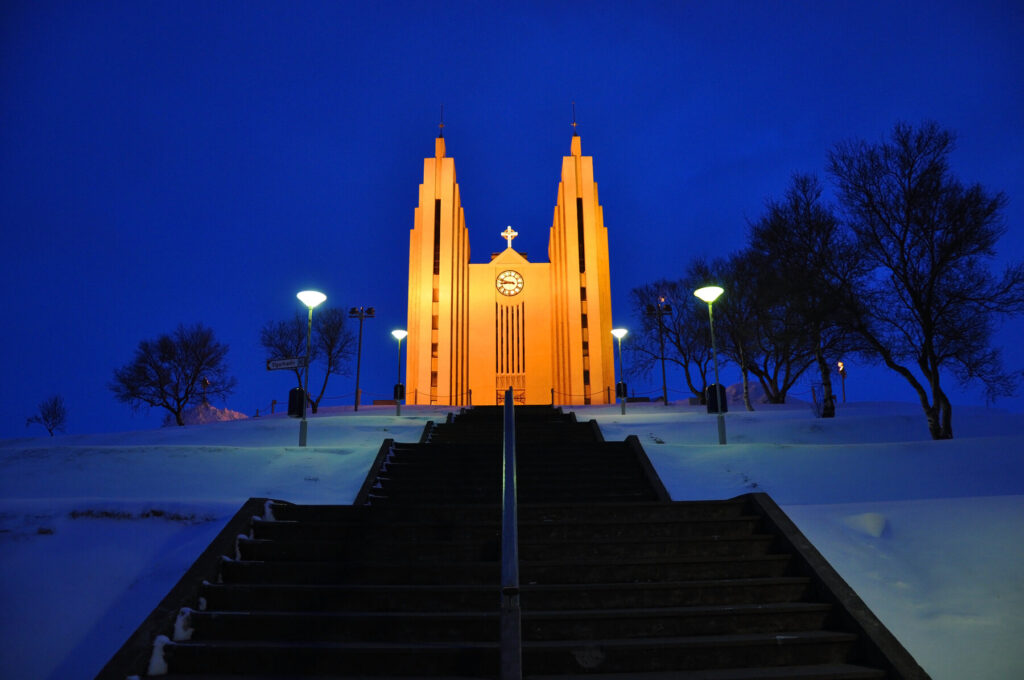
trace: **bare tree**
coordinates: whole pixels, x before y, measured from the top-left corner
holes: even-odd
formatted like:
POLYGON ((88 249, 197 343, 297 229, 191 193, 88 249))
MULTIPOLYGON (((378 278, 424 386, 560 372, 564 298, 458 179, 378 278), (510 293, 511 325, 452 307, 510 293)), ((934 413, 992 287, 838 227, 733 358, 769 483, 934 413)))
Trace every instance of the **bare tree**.
POLYGON ((26 422, 26 427, 32 424, 42 425, 52 437, 55 432, 63 432, 66 426, 67 412, 63 397, 59 395, 54 395, 40 402, 37 407, 37 413, 28 418, 26 422))
POLYGON ((977 184, 966 186, 951 174, 947 160, 954 146, 954 135, 930 121, 917 127, 899 122, 888 139, 876 145, 857 140, 838 144, 828 153, 828 171, 838 186, 840 200, 856 240, 857 251, 870 271, 863 288, 850 304, 855 314, 849 323, 869 353, 906 379, 917 393, 934 440, 952 438, 952 407, 942 385, 943 374, 948 371, 962 383, 981 380, 990 398, 1013 393, 1015 377, 1003 369, 999 350, 991 346, 991 335, 995 318, 1024 311, 1024 264, 1009 265, 999 277, 989 269, 999 238, 1006 232, 1002 213, 1007 200, 1003 192, 991 193, 977 184))
POLYGON ((795 174, 782 201, 768 200, 764 215, 751 226, 750 258, 754 265, 759 295, 763 302, 763 310, 772 316, 768 327, 777 330, 776 345, 781 340, 795 349, 798 356, 804 356, 809 349, 817 365, 823 389, 822 417, 834 417, 835 403, 831 382, 831 360, 850 348, 849 333, 839 322, 846 311, 845 302, 861 268, 856 253, 830 206, 821 201, 822 186, 814 175, 795 174))
POLYGON ((633 306, 640 319, 640 329, 631 345, 636 367, 642 373, 648 373, 663 360, 682 368, 688 390, 703 403, 712 359, 706 305, 693 295, 694 290, 706 281, 707 265, 699 259, 690 263, 683 279, 673 281, 664 279, 635 288, 631 292, 633 306), (658 301, 669 308, 666 314, 659 313, 658 301))
POLYGON ((188 405, 200 403, 205 396, 225 397, 231 393, 236 383, 235 378, 229 375, 225 360, 229 347, 225 344, 217 342, 211 329, 199 323, 193 326, 180 325, 173 333, 160 335, 155 339, 141 341, 131 362, 114 371, 114 377, 109 386, 119 401, 127 403, 136 409, 146 406, 163 408, 173 414, 177 425, 184 426, 183 412, 188 405))
MULTIPOLYGON (((316 362, 323 364, 324 372, 320 390, 315 399, 310 394, 306 397, 313 413, 317 412, 331 375, 347 375, 349 363, 354 354, 355 335, 346 326, 344 312, 334 308, 326 308, 314 313, 310 352, 310 365, 316 362)), ((309 320, 299 313, 292 320, 266 323, 260 332, 260 343, 266 351, 268 360, 291 358, 305 356, 309 320)), ((294 372, 298 387, 302 388, 303 368, 295 368, 294 372)))
POLYGON ((712 279, 719 282, 725 292, 715 303, 718 335, 721 339, 720 349, 723 354, 740 368, 743 400, 746 411, 753 411, 749 389, 751 370, 756 364, 760 355, 758 339, 754 278, 747 250, 731 256, 728 260, 717 260, 711 265, 712 279))

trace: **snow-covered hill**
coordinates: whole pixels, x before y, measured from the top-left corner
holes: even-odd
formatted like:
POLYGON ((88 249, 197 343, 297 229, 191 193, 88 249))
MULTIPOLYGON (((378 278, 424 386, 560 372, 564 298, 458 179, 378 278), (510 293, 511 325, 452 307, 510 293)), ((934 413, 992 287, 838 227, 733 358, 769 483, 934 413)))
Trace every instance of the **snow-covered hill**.
MULTIPOLYGON (((701 406, 632 404, 624 417, 616 406, 577 408, 579 419, 597 418, 607 440, 637 434, 674 499, 725 498, 757 489, 772 495, 936 680, 968 677, 995 680, 1024 676, 1024 543, 1024 434, 1020 433, 1021 414, 965 407, 955 411, 957 440, 929 441, 920 409, 908 404, 841 404, 836 420, 815 419, 807 405, 761 406, 751 414, 737 409, 727 415, 729 446, 718 446, 714 420, 701 406)), ((308 449, 297 448, 298 423, 281 416, 136 432, 0 441, 0 606, 0 678, 92 678, 248 496, 266 496, 298 502, 350 503, 384 438, 417 441, 425 421, 443 419, 446 409, 405 406, 401 419, 388 407, 364 407, 358 412, 331 409, 310 420, 308 449)))

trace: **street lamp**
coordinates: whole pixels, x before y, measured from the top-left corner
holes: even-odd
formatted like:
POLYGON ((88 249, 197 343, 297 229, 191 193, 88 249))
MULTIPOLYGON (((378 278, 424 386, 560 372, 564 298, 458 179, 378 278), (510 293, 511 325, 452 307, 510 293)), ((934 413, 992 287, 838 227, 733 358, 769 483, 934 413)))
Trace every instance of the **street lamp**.
POLYGON ((402 381, 401 370, 402 363, 401 346, 402 341, 408 334, 406 330, 400 330, 396 329, 391 332, 392 336, 398 341, 398 367, 397 380, 394 389, 394 398, 396 402, 396 416, 400 416, 401 401, 404 397, 404 386, 402 381))
POLYGON ((662 319, 666 315, 670 314, 672 310, 670 305, 665 303, 665 296, 660 296, 656 305, 650 304, 646 304, 646 315, 652 317, 657 317, 659 334, 660 350, 661 367, 663 387, 663 402, 668 407, 667 390, 667 385, 665 365, 664 332, 664 323, 662 319))
POLYGON ((624 378, 622 352, 621 343, 624 336, 628 334, 628 330, 623 328, 616 328, 611 330, 612 335, 618 340, 619 366, 619 381, 616 386, 616 395, 620 398, 622 415, 625 415, 626 409, 626 384, 624 378))
POLYGON ((354 411, 358 411, 360 400, 360 388, 359 390, 360 378, 361 348, 362 340, 363 322, 365 318, 374 318, 376 310, 372 307, 362 308, 364 307, 352 307, 349 311, 349 318, 358 318, 360 323, 357 350, 357 367, 355 389, 354 411))
POLYGON ((307 422, 306 415, 308 400, 308 383, 311 346, 311 332, 313 308, 326 301, 326 295, 318 291, 306 290, 298 293, 297 297, 308 309, 307 344, 305 359, 305 378, 303 390, 303 403, 302 418, 300 422, 299 447, 305 447, 307 439, 307 422))
POLYGON ((724 394, 720 384, 716 347, 713 324, 713 315, 712 306, 714 301, 724 292, 722 288, 717 286, 707 286, 694 291, 694 295, 708 304, 710 330, 715 376, 715 393, 717 409, 718 432, 720 445, 726 444, 726 434, 723 408, 724 394))

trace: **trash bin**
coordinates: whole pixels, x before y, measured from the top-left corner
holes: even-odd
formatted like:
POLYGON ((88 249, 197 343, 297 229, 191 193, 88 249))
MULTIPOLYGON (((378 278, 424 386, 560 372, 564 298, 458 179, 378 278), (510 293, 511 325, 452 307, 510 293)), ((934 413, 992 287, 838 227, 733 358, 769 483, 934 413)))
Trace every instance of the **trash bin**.
POLYGON ((404 384, 400 383, 395 383, 393 391, 393 396, 394 400, 401 400, 405 398, 405 388, 404 384))
POLYGON ((619 381, 621 382, 616 383, 616 397, 623 399, 628 396, 627 385, 624 381, 619 381))
POLYGON ((305 394, 302 388, 297 387, 289 390, 288 407, 288 415, 292 417, 303 417, 304 409, 305 394))
POLYGON ((728 407, 725 387, 719 384, 711 384, 706 388, 705 393, 708 414, 715 414, 719 413, 719 404, 721 404, 721 412, 724 413, 728 411, 728 407))

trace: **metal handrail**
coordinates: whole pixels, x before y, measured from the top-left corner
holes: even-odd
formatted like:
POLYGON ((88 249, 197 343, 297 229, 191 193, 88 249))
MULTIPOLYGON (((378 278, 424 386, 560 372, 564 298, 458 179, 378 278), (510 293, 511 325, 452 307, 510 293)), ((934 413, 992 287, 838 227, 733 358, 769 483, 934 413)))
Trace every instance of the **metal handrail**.
POLYGON ((512 387, 505 392, 504 408, 502 530, 501 544, 501 680, 522 680, 520 590, 518 548, 518 526, 515 417, 512 387))

